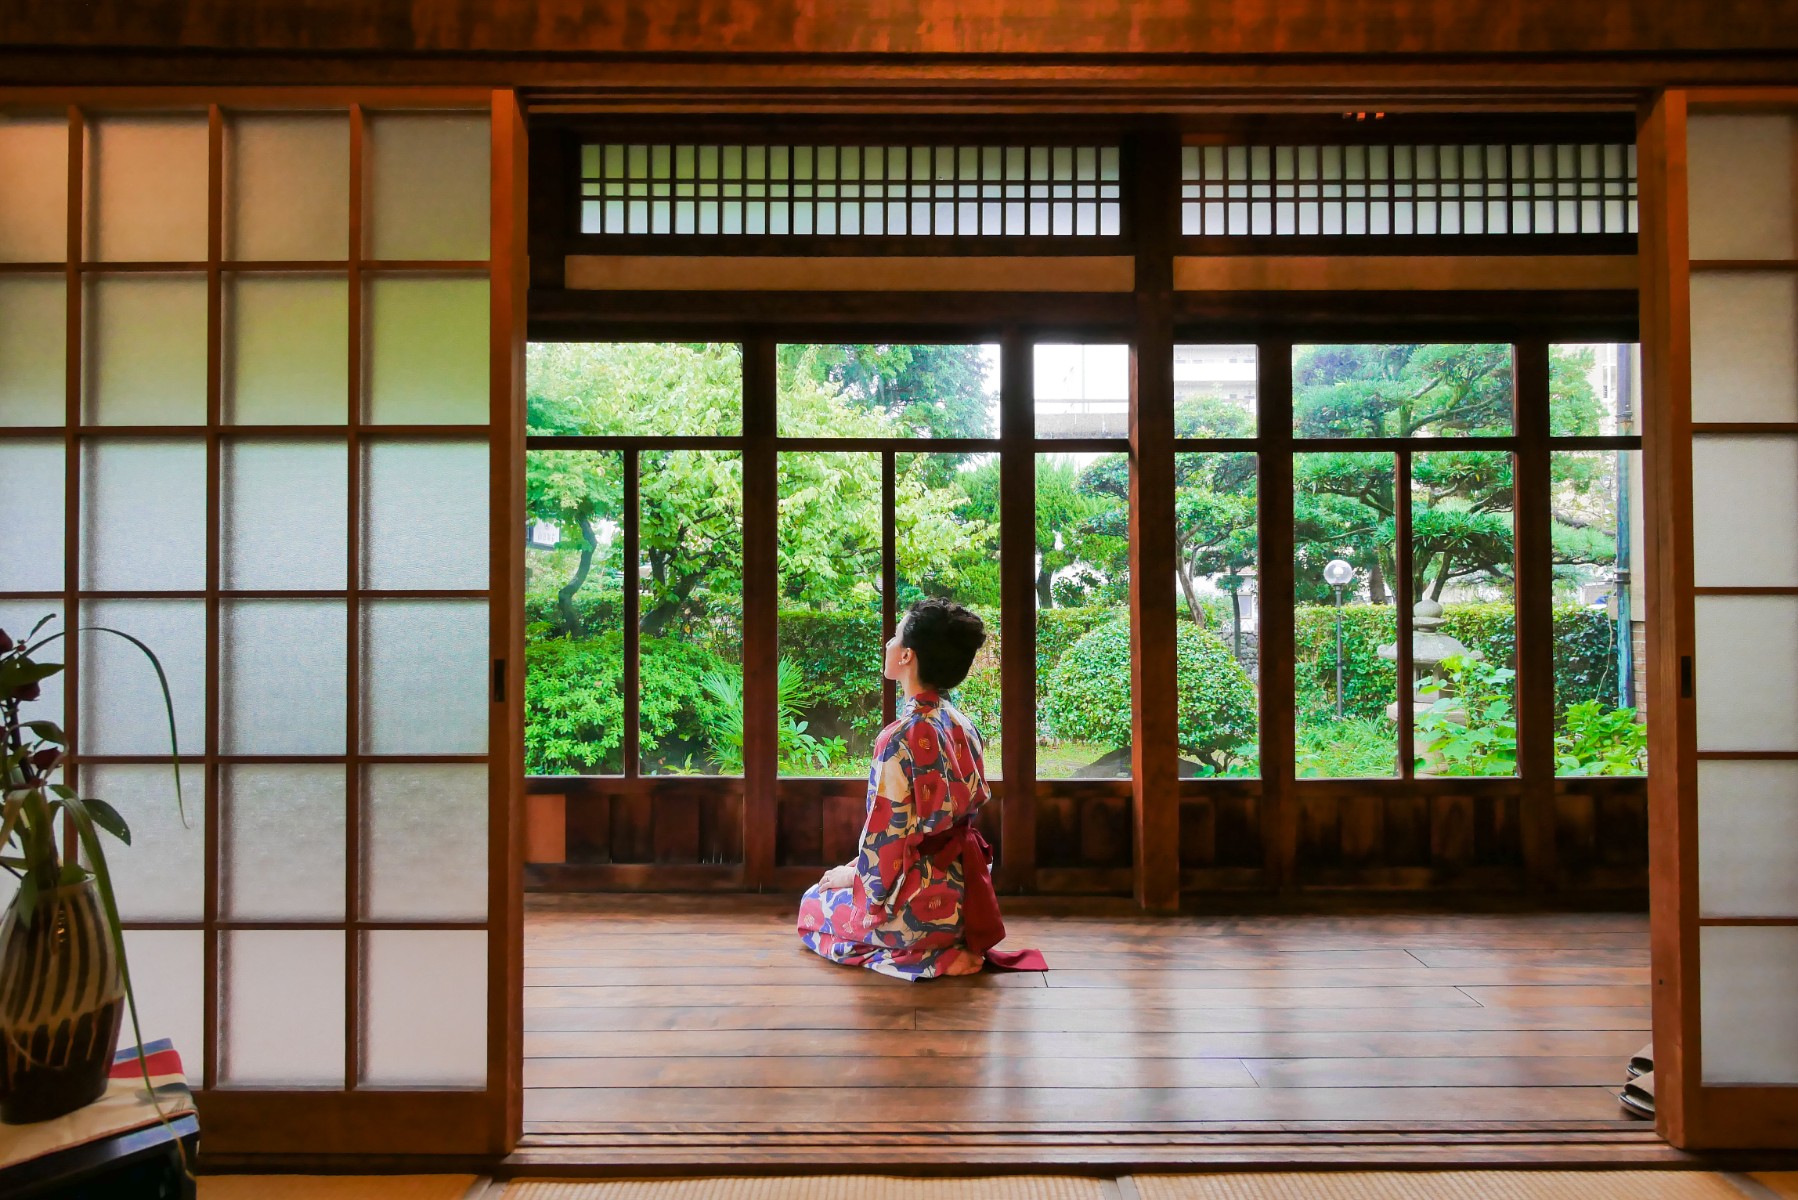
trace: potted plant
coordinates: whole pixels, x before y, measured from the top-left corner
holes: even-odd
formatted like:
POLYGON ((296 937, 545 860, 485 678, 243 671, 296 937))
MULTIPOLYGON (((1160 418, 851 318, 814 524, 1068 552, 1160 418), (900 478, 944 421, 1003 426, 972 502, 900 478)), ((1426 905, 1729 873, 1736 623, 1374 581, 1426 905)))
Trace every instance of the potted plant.
MULTIPOLYGON (((49 1120, 92 1102, 104 1093, 126 1007, 137 1025, 135 999, 130 988, 119 914, 100 832, 129 845, 129 829, 115 808, 56 781, 66 749, 63 731, 51 720, 21 720, 21 705, 38 698, 41 681, 61 671, 63 664, 38 661, 37 655, 63 634, 38 636, 51 618, 47 617, 17 642, 0 630, 0 728, 4 786, 0 808, 0 865, 16 877, 18 888, 0 920, 0 1121, 15 1124, 49 1120), (64 860, 64 830, 72 830, 81 855, 64 860)), ((181 800, 172 703, 162 665, 142 642, 116 630, 96 628, 137 646, 154 666, 168 712, 178 806, 181 800)))

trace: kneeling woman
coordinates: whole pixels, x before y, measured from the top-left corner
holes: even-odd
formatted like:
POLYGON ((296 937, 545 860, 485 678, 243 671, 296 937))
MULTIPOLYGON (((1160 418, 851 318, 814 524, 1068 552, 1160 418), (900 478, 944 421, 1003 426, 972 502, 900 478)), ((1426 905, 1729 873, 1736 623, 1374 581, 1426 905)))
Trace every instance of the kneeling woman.
MULTIPOLYGON (((914 604, 885 650, 884 674, 899 685, 905 697, 901 713, 876 739, 867 795, 867 814, 856 861, 833 868, 803 896, 797 927, 803 944, 827 959, 910 980, 977 973, 1004 932, 989 871, 991 851, 971 822, 991 795, 985 776, 982 739, 967 718, 941 695, 963 681, 986 635, 981 618, 958 605, 934 598, 914 604)), ((1007 965, 1026 966, 996 953, 1007 965)), ((1034 955, 1028 969, 1042 969, 1034 955)))

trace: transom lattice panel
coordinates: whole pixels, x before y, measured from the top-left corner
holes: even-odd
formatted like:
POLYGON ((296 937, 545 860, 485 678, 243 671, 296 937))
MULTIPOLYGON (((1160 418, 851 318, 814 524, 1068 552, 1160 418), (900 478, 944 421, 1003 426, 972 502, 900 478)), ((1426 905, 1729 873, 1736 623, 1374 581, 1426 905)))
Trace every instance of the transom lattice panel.
POLYGON ((1121 193, 1119 147, 1112 145, 884 145, 804 145, 584 144, 581 153, 581 232, 585 234, 936 236, 1108 236, 1120 233, 1121 193))

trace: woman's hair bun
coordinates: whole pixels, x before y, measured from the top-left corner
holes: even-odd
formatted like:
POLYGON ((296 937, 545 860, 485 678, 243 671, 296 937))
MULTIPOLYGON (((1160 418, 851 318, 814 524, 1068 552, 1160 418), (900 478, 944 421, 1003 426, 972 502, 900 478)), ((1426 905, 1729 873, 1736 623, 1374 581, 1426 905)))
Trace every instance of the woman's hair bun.
POLYGON ((975 656, 986 640, 985 624, 978 615, 958 604, 941 598, 931 598, 916 602, 909 609, 901 629, 901 642, 918 656, 920 681, 939 689, 954 688, 966 678, 975 656))

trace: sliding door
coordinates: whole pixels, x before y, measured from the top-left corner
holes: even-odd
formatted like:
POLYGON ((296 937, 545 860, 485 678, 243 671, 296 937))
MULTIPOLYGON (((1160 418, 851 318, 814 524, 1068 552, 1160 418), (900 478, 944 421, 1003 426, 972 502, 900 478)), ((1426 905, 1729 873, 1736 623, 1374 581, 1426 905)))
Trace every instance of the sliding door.
POLYGON ((75 786, 114 804, 134 835, 111 855, 145 1038, 171 1037, 197 1090, 209 1153, 482 1153, 504 1148, 507 990, 491 987, 515 952, 508 924, 511 790, 518 771, 507 705, 512 615, 489 597, 510 594, 511 447, 514 178, 523 146, 509 94, 318 96, 268 91, 113 104, 106 95, 0 96, 0 476, 8 528, 29 530, 0 580, 0 626, 16 636, 46 616, 66 670, 42 706, 68 730, 75 786), (138 637, 162 659, 172 692, 181 760, 179 805, 155 675, 138 654, 99 626, 138 637))

